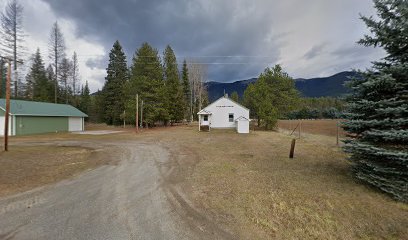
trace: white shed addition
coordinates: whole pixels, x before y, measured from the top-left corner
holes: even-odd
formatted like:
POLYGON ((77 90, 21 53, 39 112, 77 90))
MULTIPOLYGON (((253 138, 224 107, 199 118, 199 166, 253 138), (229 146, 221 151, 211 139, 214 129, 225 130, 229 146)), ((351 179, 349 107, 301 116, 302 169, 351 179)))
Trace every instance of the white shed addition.
POLYGON ((207 126, 210 131, 211 128, 218 129, 222 129, 235 128, 238 133, 249 133, 249 109, 248 109, 232 100, 226 96, 223 96, 197 113, 199 120, 199 129, 200 131, 202 126, 207 126))

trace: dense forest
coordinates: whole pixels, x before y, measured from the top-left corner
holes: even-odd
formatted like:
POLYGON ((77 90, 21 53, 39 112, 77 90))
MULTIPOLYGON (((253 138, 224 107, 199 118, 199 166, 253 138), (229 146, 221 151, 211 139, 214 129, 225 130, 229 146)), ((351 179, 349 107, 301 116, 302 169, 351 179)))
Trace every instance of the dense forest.
POLYGON ((130 67, 128 68, 125 54, 118 40, 113 46, 110 52, 106 80, 102 90, 97 92, 92 98, 93 103, 91 108, 90 115, 93 121, 102 121, 108 124, 118 125, 127 122, 131 124, 135 124, 136 118, 136 112, 137 100, 139 103, 139 115, 141 116, 139 124, 143 126, 165 125, 192 119, 196 118, 195 114, 200 108, 208 103, 208 96, 204 86, 206 76, 206 72, 204 66, 198 63, 183 61, 180 74, 176 56, 173 50, 170 46, 166 47, 163 54, 163 60, 160 56, 158 50, 147 43, 143 43, 136 51, 132 59, 130 67))

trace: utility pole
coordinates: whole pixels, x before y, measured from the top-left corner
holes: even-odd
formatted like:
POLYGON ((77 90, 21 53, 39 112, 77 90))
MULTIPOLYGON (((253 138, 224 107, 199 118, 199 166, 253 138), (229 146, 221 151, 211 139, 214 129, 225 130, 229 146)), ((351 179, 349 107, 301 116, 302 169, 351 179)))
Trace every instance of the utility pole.
POLYGON ((5 118, 4 137, 4 151, 8 151, 8 136, 9 122, 10 104, 10 94, 11 68, 11 62, 9 58, 8 61, 8 68, 6 84, 6 105, 5 118))
POLYGON ((144 102, 142 99, 141 106, 141 115, 140 128, 143 128, 143 108, 144 102))
POLYGON ((192 82, 191 87, 190 102, 190 119, 192 123, 193 121, 193 92, 194 82, 192 82))
MULTIPOLYGON (((0 55, 1 61, 2 63, 5 58, 7 60, 8 64, 7 74, 5 90, 5 100, 6 98, 5 115, 4 134, 4 151, 8 151, 8 139, 9 129, 10 101, 11 89, 10 91, 11 85, 11 64, 12 58, 10 57, 1 57, 0 55)), ((22 61, 20 61, 12 60, 15 62, 22 63, 22 61)), ((0 78, 2 79, 2 75, 0 75, 1 76, 0 78)))
POLYGON ((138 94, 136 94, 136 114, 135 123, 136 131, 137 133, 139 129, 137 128, 139 128, 138 124, 139 126, 138 117, 138 108, 139 110, 138 103, 138 94))

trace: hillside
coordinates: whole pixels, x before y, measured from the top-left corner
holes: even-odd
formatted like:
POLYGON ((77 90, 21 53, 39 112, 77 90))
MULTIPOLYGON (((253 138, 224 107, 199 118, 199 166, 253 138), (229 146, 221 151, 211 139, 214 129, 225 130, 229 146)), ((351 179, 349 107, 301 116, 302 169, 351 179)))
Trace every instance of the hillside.
MULTIPOLYGON (((296 88, 300 91, 303 96, 308 97, 317 97, 330 96, 335 97, 340 96, 346 94, 349 90, 344 85, 345 82, 349 80, 350 77, 354 77, 358 76, 358 73, 349 71, 344 71, 328 77, 316 78, 305 79, 301 78, 299 79, 295 79, 296 88)), ((245 90, 250 83, 256 82, 257 78, 253 78, 245 80, 237 81, 230 83, 213 82, 209 82, 207 86, 208 86, 209 97, 210 101, 214 101, 223 95, 225 90, 226 93, 230 94, 235 91, 237 92, 240 97, 242 97, 245 90)))

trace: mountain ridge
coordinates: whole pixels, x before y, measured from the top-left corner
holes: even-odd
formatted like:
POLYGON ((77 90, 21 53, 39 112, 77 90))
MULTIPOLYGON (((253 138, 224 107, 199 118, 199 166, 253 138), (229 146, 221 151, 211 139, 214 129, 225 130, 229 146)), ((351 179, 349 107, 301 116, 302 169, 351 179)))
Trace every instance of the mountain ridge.
MULTIPOLYGON (((344 86, 344 83, 353 77, 359 77, 358 72, 350 71, 343 71, 327 77, 307 78, 299 78, 295 79, 295 86, 300 93, 305 97, 339 97, 346 94, 351 90, 344 86)), ((250 78, 243 80, 238 80, 233 82, 225 83, 213 81, 207 83, 207 87, 210 101, 211 102, 223 96, 224 92, 230 94, 235 90, 242 99, 245 90, 249 84, 257 81, 257 78, 250 78)))

